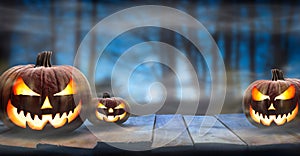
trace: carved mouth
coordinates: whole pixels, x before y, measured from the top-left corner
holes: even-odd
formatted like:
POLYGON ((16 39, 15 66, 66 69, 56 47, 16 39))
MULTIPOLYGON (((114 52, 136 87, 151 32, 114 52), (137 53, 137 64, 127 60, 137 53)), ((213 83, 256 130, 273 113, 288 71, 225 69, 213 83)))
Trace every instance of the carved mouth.
POLYGON ((107 116, 101 113, 99 113, 96 109, 96 116, 99 120, 103 120, 107 122, 115 122, 119 120, 124 118, 125 117, 127 113, 125 111, 123 114, 119 115, 107 115, 107 116))
POLYGON ((287 113, 283 114, 274 115, 270 115, 264 114, 254 110, 251 106, 251 104, 249 107, 250 115, 253 120, 258 123, 260 123, 266 126, 270 126, 273 121, 276 125, 282 125, 286 123, 286 122, 290 122, 292 120, 297 116, 298 110, 298 102, 296 106, 292 111, 291 111, 287 113))
POLYGON ((69 123, 76 119, 79 114, 80 114, 81 108, 81 100, 79 103, 74 109, 69 111, 70 112, 58 113, 54 114, 56 115, 48 114, 36 115, 29 112, 26 113, 28 114, 24 114, 24 110, 19 110, 11 104, 11 100, 8 101, 7 109, 7 113, 10 120, 16 125, 23 128, 26 128, 27 124, 31 129, 36 130, 42 130, 48 122, 49 123, 55 128, 58 128, 63 126, 67 123, 69 123))

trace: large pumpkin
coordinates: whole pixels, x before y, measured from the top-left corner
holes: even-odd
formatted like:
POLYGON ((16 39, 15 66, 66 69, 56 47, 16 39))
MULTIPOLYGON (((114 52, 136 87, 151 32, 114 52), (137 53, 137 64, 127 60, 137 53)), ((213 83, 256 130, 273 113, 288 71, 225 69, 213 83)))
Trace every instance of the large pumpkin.
POLYGON ((299 82, 295 79, 284 79, 282 70, 274 69, 272 71, 272 80, 259 80, 252 83, 246 90, 244 94, 243 101, 243 108, 244 112, 248 119, 251 123, 257 126, 280 126, 292 121, 297 117, 299 106, 299 82))
POLYGON ((104 93, 102 98, 95 98, 93 104, 94 102, 94 107, 91 107, 89 119, 94 125, 97 125, 103 123, 115 123, 120 124, 124 122, 129 118, 130 114, 129 106, 127 102, 123 99, 119 97, 111 97, 109 93, 104 93))
POLYGON ((0 117, 4 124, 11 128, 18 128, 38 131, 51 132, 63 130, 74 130, 82 124, 85 118, 83 112, 85 112, 88 103, 89 103, 91 96, 89 85, 84 75, 77 69, 71 66, 64 65, 60 66, 51 66, 50 59, 53 52, 43 52, 38 54, 36 64, 22 65, 12 67, 2 74, 0 78, 0 117))

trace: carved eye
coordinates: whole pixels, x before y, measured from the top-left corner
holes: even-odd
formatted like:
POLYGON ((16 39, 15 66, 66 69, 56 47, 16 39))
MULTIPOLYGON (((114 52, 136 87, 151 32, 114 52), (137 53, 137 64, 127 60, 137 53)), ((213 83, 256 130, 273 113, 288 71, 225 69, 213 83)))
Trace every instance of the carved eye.
POLYGON ((53 95, 56 96, 64 96, 69 95, 76 94, 76 86, 74 81, 73 83, 73 79, 70 79, 70 81, 66 87, 61 91, 53 95))
POLYGON ((275 97, 275 100, 278 100, 276 99, 281 100, 288 100, 294 98, 295 94, 295 92, 296 90, 294 85, 291 85, 290 87, 281 94, 279 96, 275 97))
POLYGON ((108 108, 106 106, 101 103, 98 103, 98 107, 96 108, 102 108, 103 109, 108 108))
POLYGON ((125 109, 125 105, 126 104, 122 103, 121 104, 114 108, 115 109, 125 109))
POLYGON ((21 77, 18 77, 13 86, 13 91, 14 95, 20 95, 35 96, 39 96, 41 95, 37 93, 30 89, 25 83, 21 77))
POLYGON ((255 101, 262 101, 266 99, 270 99, 270 97, 261 93, 257 88, 256 85, 252 90, 252 99, 255 101))

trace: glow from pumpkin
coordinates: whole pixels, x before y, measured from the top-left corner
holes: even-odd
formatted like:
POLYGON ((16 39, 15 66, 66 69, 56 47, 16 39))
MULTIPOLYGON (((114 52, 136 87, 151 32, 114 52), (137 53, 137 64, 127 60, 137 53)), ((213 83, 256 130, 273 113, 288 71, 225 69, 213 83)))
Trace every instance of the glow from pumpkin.
POLYGON ((277 97, 276 96, 274 100, 278 100, 276 99, 280 100, 288 100, 294 98, 296 90, 294 85, 291 85, 287 90, 278 96, 277 97))
POLYGON ((261 93, 257 88, 256 85, 252 90, 252 99, 255 101, 262 101, 266 99, 270 99, 270 97, 261 93))
POLYGON ((58 128, 64 126, 67 122, 69 123, 76 119, 80 113, 82 105, 81 100, 74 110, 70 110, 69 112, 65 112, 62 114, 58 113, 57 112, 53 118, 53 114, 43 114, 40 120, 38 116, 39 115, 34 115, 34 119, 31 118, 31 114, 29 112, 25 115, 23 110, 21 110, 19 114, 16 110, 18 109, 11 104, 11 100, 8 101, 7 109, 7 113, 10 120, 16 125, 23 128, 26 128, 26 123, 31 129, 36 130, 42 130, 48 122, 49 123, 55 128, 58 128))
MULTIPOLYGON (((95 114, 96 112, 96 116, 99 120, 103 120, 107 122, 116 122, 120 120, 121 120, 126 117, 127 113, 127 112, 122 113, 124 114, 118 115, 114 115, 116 116, 110 115, 107 116, 101 113, 99 113, 96 109, 95 114)), ((108 109, 109 113, 113 113, 114 111, 114 109, 120 109, 125 109, 125 105, 126 104, 122 103, 113 109, 111 108, 108 109)), ((98 103, 98 104, 97 108, 106 109, 107 107, 101 103, 98 103)))
POLYGON ((35 96, 39 96, 41 95, 33 91, 26 85, 21 77, 18 77, 14 84, 13 89, 14 96, 15 95, 20 95, 35 96))
MULTIPOLYGON (((264 114, 254 110, 251 105, 249 107, 250 115, 253 120, 257 123, 260 123, 266 126, 270 126, 273 121, 274 123, 275 121, 276 125, 282 125, 286 123, 286 122, 290 122, 292 120, 297 116, 298 112, 298 102, 296 106, 291 112, 290 112, 282 114, 276 114, 278 115, 272 114, 273 115, 264 114)), ((294 85, 289 85, 291 86, 287 89, 281 94, 275 97, 274 100, 289 100, 295 97, 296 91, 296 89, 294 85)), ((261 93, 255 86, 252 90, 252 99, 255 101, 262 101, 268 99, 270 100, 270 97, 261 93)), ((272 102, 268 109, 268 111, 276 111, 276 109, 273 104, 272 102)))
POLYGON ((70 79, 70 81, 66 87, 61 91, 53 95, 56 96, 64 96, 69 95, 76 94, 76 86, 74 82, 73 83, 73 79, 70 79))
POLYGON ((277 126, 278 125, 282 125, 293 120, 297 115, 298 113, 298 102, 296 106, 291 112, 290 112, 286 114, 272 115, 265 115, 261 113, 257 112, 255 114, 255 110, 250 105, 249 108, 250 113, 249 113, 251 117, 256 123, 260 123, 266 126, 270 126, 272 122, 275 122, 277 126))
POLYGON ((53 108, 51 104, 50 103, 48 96, 46 96, 45 100, 41 108, 42 109, 52 109, 53 108))
MULTIPOLYGON (((11 102, 11 100, 9 100, 7 106, 7 113, 10 120, 16 125, 25 129, 27 124, 31 129, 36 130, 42 130, 48 122, 49 123, 55 128, 58 128, 64 126, 67 122, 69 123, 71 122, 79 116, 81 109, 81 100, 79 103, 74 109, 67 112, 62 113, 56 113, 55 115, 49 114, 43 114, 40 119, 37 115, 33 115, 33 119, 31 116, 32 116, 30 112, 28 112, 25 115, 23 110, 20 110, 18 114, 18 108, 14 107, 11 102)), ((36 93, 29 88, 25 83, 21 77, 18 77, 13 86, 13 91, 14 95, 38 96, 40 96, 40 94, 36 93)), ((71 78, 67 86, 61 91, 53 95, 56 96, 61 96, 72 95, 76 93, 76 88, 75 84, 71 78)), ((49 100, 48 96, 47 95, 41 107, 41 111, 43 109, 51 109, 53 108, 49 100)))

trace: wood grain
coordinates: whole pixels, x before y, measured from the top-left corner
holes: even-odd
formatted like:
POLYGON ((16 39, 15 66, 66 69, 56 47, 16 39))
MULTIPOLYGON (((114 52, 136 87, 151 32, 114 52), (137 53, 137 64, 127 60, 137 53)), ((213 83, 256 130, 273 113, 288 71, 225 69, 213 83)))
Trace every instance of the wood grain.
POLYGON ((99 139, 96 141, 107 142, 116 142, 120 143, 139 142, 151 142, 152 138, 152 132, 154 124, 155 119, 155 115, 153 114, 154 115, 150 115, 135 117, 131 117, 124 123, 120 125, 115 124, 111 124, 99 125, 99 127, 98 127, 91 125, 87 125, 88 129, 99 139))
POLYGON ((273 128, 269 127, 265 128, 259 128, 252 125, 246 118, 244 114, 220 114, 222 115, 217 115, 216 117, 245 142, 250 146, 268 145, 275 144, 282 144, 299 143, 300 139, 296 137, 289 132, 282 128, 273 128))
POLYGON ((45 136, 40 140, 39 144, 44 144, 44 146, 49 145, 53 145, 69 147, 82 148, 88 149, 92 149, 96 146, 97 142, 97 140, 96 136, 91 133, 87 128, 87 127, 84 125, 88 123, 86 121, 83 125, 76 130, 67 134, 58 136, 45 136))
POLYGON ((208 146, 210 151, 216 147, 222 149, 226 149, 221 147, 228 147, 227 149, 242 149, 234 147, 245 147, 246 145, 251 148, 257 148, 276 145, 276 149, 280 145, 285 145, 290 144, 299 145, 300 141, 300 131, 297 127, 287 128, 258 128, 249 123, 244 114, 223 114, 215 116, 194 116, 170 115, 151 115, 134 117, 130 117, 123 125, 107 124, 95 126, 87 121, 78 129, 70 133, 58 136, 40 135, 29 134, 25 131, 14 131, 9 129, 0 123, 0 145, 9 147, 24 148, 36 148, 38 144, 44 149, 59 149, 63 146, 69 149, 78 149, 91 150, 98 146, 105 144, 116 147, 122 147, 127 150, 148 149, 162 147, 158 149, 174 148, 179 149, 181 147, 189 147, 201 149, 206 149, 208 146))
POLYGON ((155 148, 159 147, 178 146, 193 146, 193 143, 185 125, 182 115, 177 114, 175 115, 157 115, 156 118, 152 147, 155 148))
POLYGON ((229 130, 213 116, 184 116, 184 118, 187 124, 188 128, 188 129, 195 144, 215 143, 224 144, 246 145, 243 141, 239 139, 236 135, 229 130))
POLYGON ((9 146, 22 147, 31 148, 35 148, 36 146, 40 141, 40 137, 36 136, 32 136, 25 133, 15 131, 11 130, 8 130, 0 134, 0 144, 3 145, 9 146))

